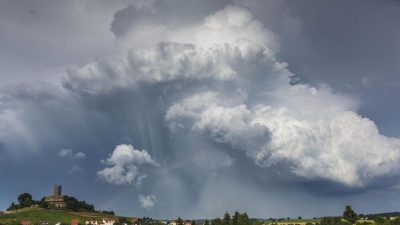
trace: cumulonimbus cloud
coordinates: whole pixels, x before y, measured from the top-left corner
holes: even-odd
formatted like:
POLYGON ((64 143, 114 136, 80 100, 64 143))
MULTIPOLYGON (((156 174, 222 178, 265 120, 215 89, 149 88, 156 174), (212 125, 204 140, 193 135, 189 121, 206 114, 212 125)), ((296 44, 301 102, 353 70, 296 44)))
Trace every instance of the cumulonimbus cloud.
MULTIPOLYGON (((381 135, 374 122, 357 114, 359 103, 356 98, 336 92, 326 85, 312 86, 302 83, 296 83, 296 77, 288 68, 287 63, 278 61, 275 54, 279 51, 279 42, 276 36, 253 17, 244 7, 228 6, 223 9, 207 17, 200 23, 166 29, 162 24, 152 24, 139 32, 142 26, 138 26, 123 37, 123 47, 131 49, 114 57, 98 60, 80 68, 70 69, 62 84, 77 100, 94 104, 102 99, 122 92, 131 94, 120 105, 132 104, 131 110, 136 110, 138 114, 159 116, 146 122, 163 120, 172 135, 181 130, 196 135, 207 136, 210 142, 228 145, 231 150, 242 151, 259 166, 266 167, 278 163, 287 163, 293 173, 306 179, 326 179, 353 187, 361 187, 378 178, 393 175, 400 167, 400 139, 381 135), (150 114, 143 109, 143 104, 149 109, 159 110, 158 114, 150 114), (140 100, 135 96, 143 96, 140 100), (141 39, 147 44, 142 45, 141 39)), ((139 166, 143 164, 156 164, 147 152, 136 150, 131 146, 119 145, 105 162, 108 167, 98 172, 99 176, 111 183, 118 184, 134 183, 139 174, 139 166)))
POLYGON ((156 85, 162 88, 168 87, 172 94, 167 97, 171 103, 165 114, 165 121, 172 132, 178 129, 188 129, 192 132, 206 134, 216 142, 229 144, 234 149, 242 150, 260 166, 268 166, 274 163, 285 162, 290 164, 292 172, 308 179, 326 179, 339 182, 350 186, 362 186, 375 177, 391 175, 398 166, 400 140, 380 135, 375 124, 370 120, 357 114, 358 103, 356 99, 340 94, 335 93, 327 86, 313 87, 306 84, 291 84, 294 75, 288 70, 287 64, 278 61, 275 57, 278 44, 273 33, 252 17, 247 10, 239 7, 229 6, 204 19, 201 25, 166 32, 164 36, 169 42, 154 43, 154 47, 132 52, 118 59, 96 62, 76 71, 71 72, 64 85, 72 91, 85 91, 96 94, 118 87, 136 87, 142 85, 156 85))

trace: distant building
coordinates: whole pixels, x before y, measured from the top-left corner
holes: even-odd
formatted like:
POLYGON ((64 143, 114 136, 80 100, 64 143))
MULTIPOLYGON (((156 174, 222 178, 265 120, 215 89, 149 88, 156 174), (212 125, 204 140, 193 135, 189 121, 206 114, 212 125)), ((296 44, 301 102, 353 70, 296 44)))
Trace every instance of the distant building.
POLYGON ((90 220, 85 222, 86 225, 114 225, 115 221, 116 220, 106 219, 108 218, 103 218, 103 219, 99 221, 95 220, 90 220))
POLYGON ((305 222, 301 221, 291 222, 286 221, 288 222, 278 222, 277 225, 306 225, 307 223, 316 224, 313 222, 305 222))
POLYGON ((110 219, 105 218, 105 219, 102 220, 100 224, 107 225, 114 225, 115 221, 110 219))
POLYGON ((31 221, 27 220, 22 220, 21 223, 21 225, 31 225, 32 224, 31 221))
POLYGON ((62 186, 60 185, 55 185, 53 189, 53 194, 54 195, 45 197, 45 202, 47 202, 48 203, 50 207, 59 208, 64 208, 66 205, 64 201, 64 196, 62 196, 62 186))
POLYGON ((71 225, 79 225, 80 224, 80 220, 78 219, 72 219, 71 221, 71 225))
POLYGON ((86 221, 85 224, 88 225, 97 225, 100 223, 96 220, 88 220, 90 221, 86 221))
POLYGON ((134 217, 133 217, 131 221, 131 224, 136 225, 138 225, 140 222, 140 218, 134 217))

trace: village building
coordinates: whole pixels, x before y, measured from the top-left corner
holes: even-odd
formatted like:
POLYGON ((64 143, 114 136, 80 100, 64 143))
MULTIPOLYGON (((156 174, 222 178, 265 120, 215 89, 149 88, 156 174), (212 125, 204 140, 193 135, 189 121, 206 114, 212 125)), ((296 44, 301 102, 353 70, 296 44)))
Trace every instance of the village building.
POLYGON ((131 224, 134 225, 138 225, 140 222, 140 218, 134 217, 133 217, 131 221, 131 224))
POLYGON ((31 225, 32 224, 31 221, 27 220, 22 220, 21 223, 21 225, 31 225))
POLYGON ((53 195, 45 197, 45 202, 49 204, 50 207, 59 208, 64 208, 66 205, 64 200, 64 196, 62 194, 62 186, 60 185, 55 185, 53 189, 53 195))
POLYGON ((115 221, 116 220, 112 220, 107 218, 103 218, 103 219, 99 221, 97 220, 89 220, 84 223, 87 225, 114 225, 115 221))
POLYGON ((292 222, 286 221, 288 222, 278 222, 277 225, 306 225, 308 223, 314 224, 316 223, 310 222, 306 222, 300 221, 296 222, 292 222))
MULTIPOLYGON (((178 221, 174 220, 173 220, 169 222, 169 225, 178 225, 178 221)), ((181 224, 186 225, 191 225, 191 222, 187 220, 181 222, 183 223, 181 224)))
POLYGON ((80 224, 80 220, 78 219, 72 219, 71 221, 71 225, 79 225, 80 224))

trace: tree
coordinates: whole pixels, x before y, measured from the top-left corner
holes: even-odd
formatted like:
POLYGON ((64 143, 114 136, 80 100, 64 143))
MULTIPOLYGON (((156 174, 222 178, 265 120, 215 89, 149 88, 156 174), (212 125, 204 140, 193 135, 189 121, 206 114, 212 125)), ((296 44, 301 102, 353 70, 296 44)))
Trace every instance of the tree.
POLYGON ((184 224, 181 218, 179 216, 177 220, 177 225, 184 225, 184 224))
POLYGON ((343 219, 345 219, 347 221, 352 224, 356 223, 356 221, 357 221, 359 217, 358 216, 353 210, 350 205, 347 205, 345 208, 345 209, 343 213, 343 219))
POLYGON ((196 225, 196 223, 193 219, 191 222, 191 225, 196 225))
POLYGON ((94 206, 90 204, 85 201, 79 201, 75 198, 70 196, 64 196, 64 201, 66 205, 66 208, 71 210, 74 211, 84 211, 93 212, 95 211, 94 206))
POLYGON ((236 211, 232 217, 232 222, 231 220, 232 225, 238 225, 239 221, 240 215, 238 211, 236 211))
POLYGON ((383 225, 385 223, 385 219, 381 217, 377 217, 373 218, 373 220, 376 224, 383 225))
POLYGON ((222 225, 222 222, 220 218, 216 218, 211 221, 211 225, 222 225))
POLYGON ((231 217, 229 213, 227 211, 224 215, 223 220, 223 225, 230 225, 231 223, 231 217))
POLYGON ((14 210, 18 208, 15 204, 13 201, 7 209, 7 211, 9 211, 14 210))
POLYGON ((400 225, 400 218, 394 218, 396 219, 392 220, 389 219, 385 221, 384 225, 400 225))
POLYGON ((19 207, 20 205, 21 209, 23 207, 27 207, 31 206, 34 202, 33 203, 32 196, 28 193, 23 193, 18 196, 19 207))
POLYGON ((128 218, 124 217, 120 217, 119 219, 118 217, 118 221, 114 224, 116 225, 131 224, 131 222, 128 218))
POLYGON ((39 202, 38 204, 40 208, 48 208, 49 206, 47 202, 46 203, 44 196, 39 202))
POLYGON ((349 223, 344 222, 340 219, 342 218, 336 217, 323 217, 322 219, 321 217, 320 225, 348 225, 349 223))
POLYGON ((115 215, 115 212, 111 210, 110 211, 106 210, 101 210, 103 211, 98 211, 103 214, 115 215))
POLYGON ((250 221, 248 216, 246 212, 244 213, 240 216, 239 224, 242 225, 250 225, 250 221))
POLYGON ((208 220, 206 218, 204 225, 210 225, 208 220))

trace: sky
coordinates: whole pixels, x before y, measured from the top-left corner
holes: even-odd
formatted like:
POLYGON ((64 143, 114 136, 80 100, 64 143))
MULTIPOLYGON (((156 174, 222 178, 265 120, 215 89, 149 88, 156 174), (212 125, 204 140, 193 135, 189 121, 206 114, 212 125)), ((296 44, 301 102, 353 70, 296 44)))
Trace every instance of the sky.
POLYGON ((340 0, 275 1, 253 0, 164 0, 140 1, 118 0, 57 1, 45 0, 0 0, 0 208, 5 209, 23 192, 30 192, 36 200, 51 194, 52 185, 63 185, 63 193, 93 203, 97 209, 114 211, 121 215, 161 218, 213 218, 226 212, 243 211, 257 218, 338 215, 348 203, 359 213, 399 211, 400 205, 400 121, 397 100, 400 96, 400 1, 340 0))

